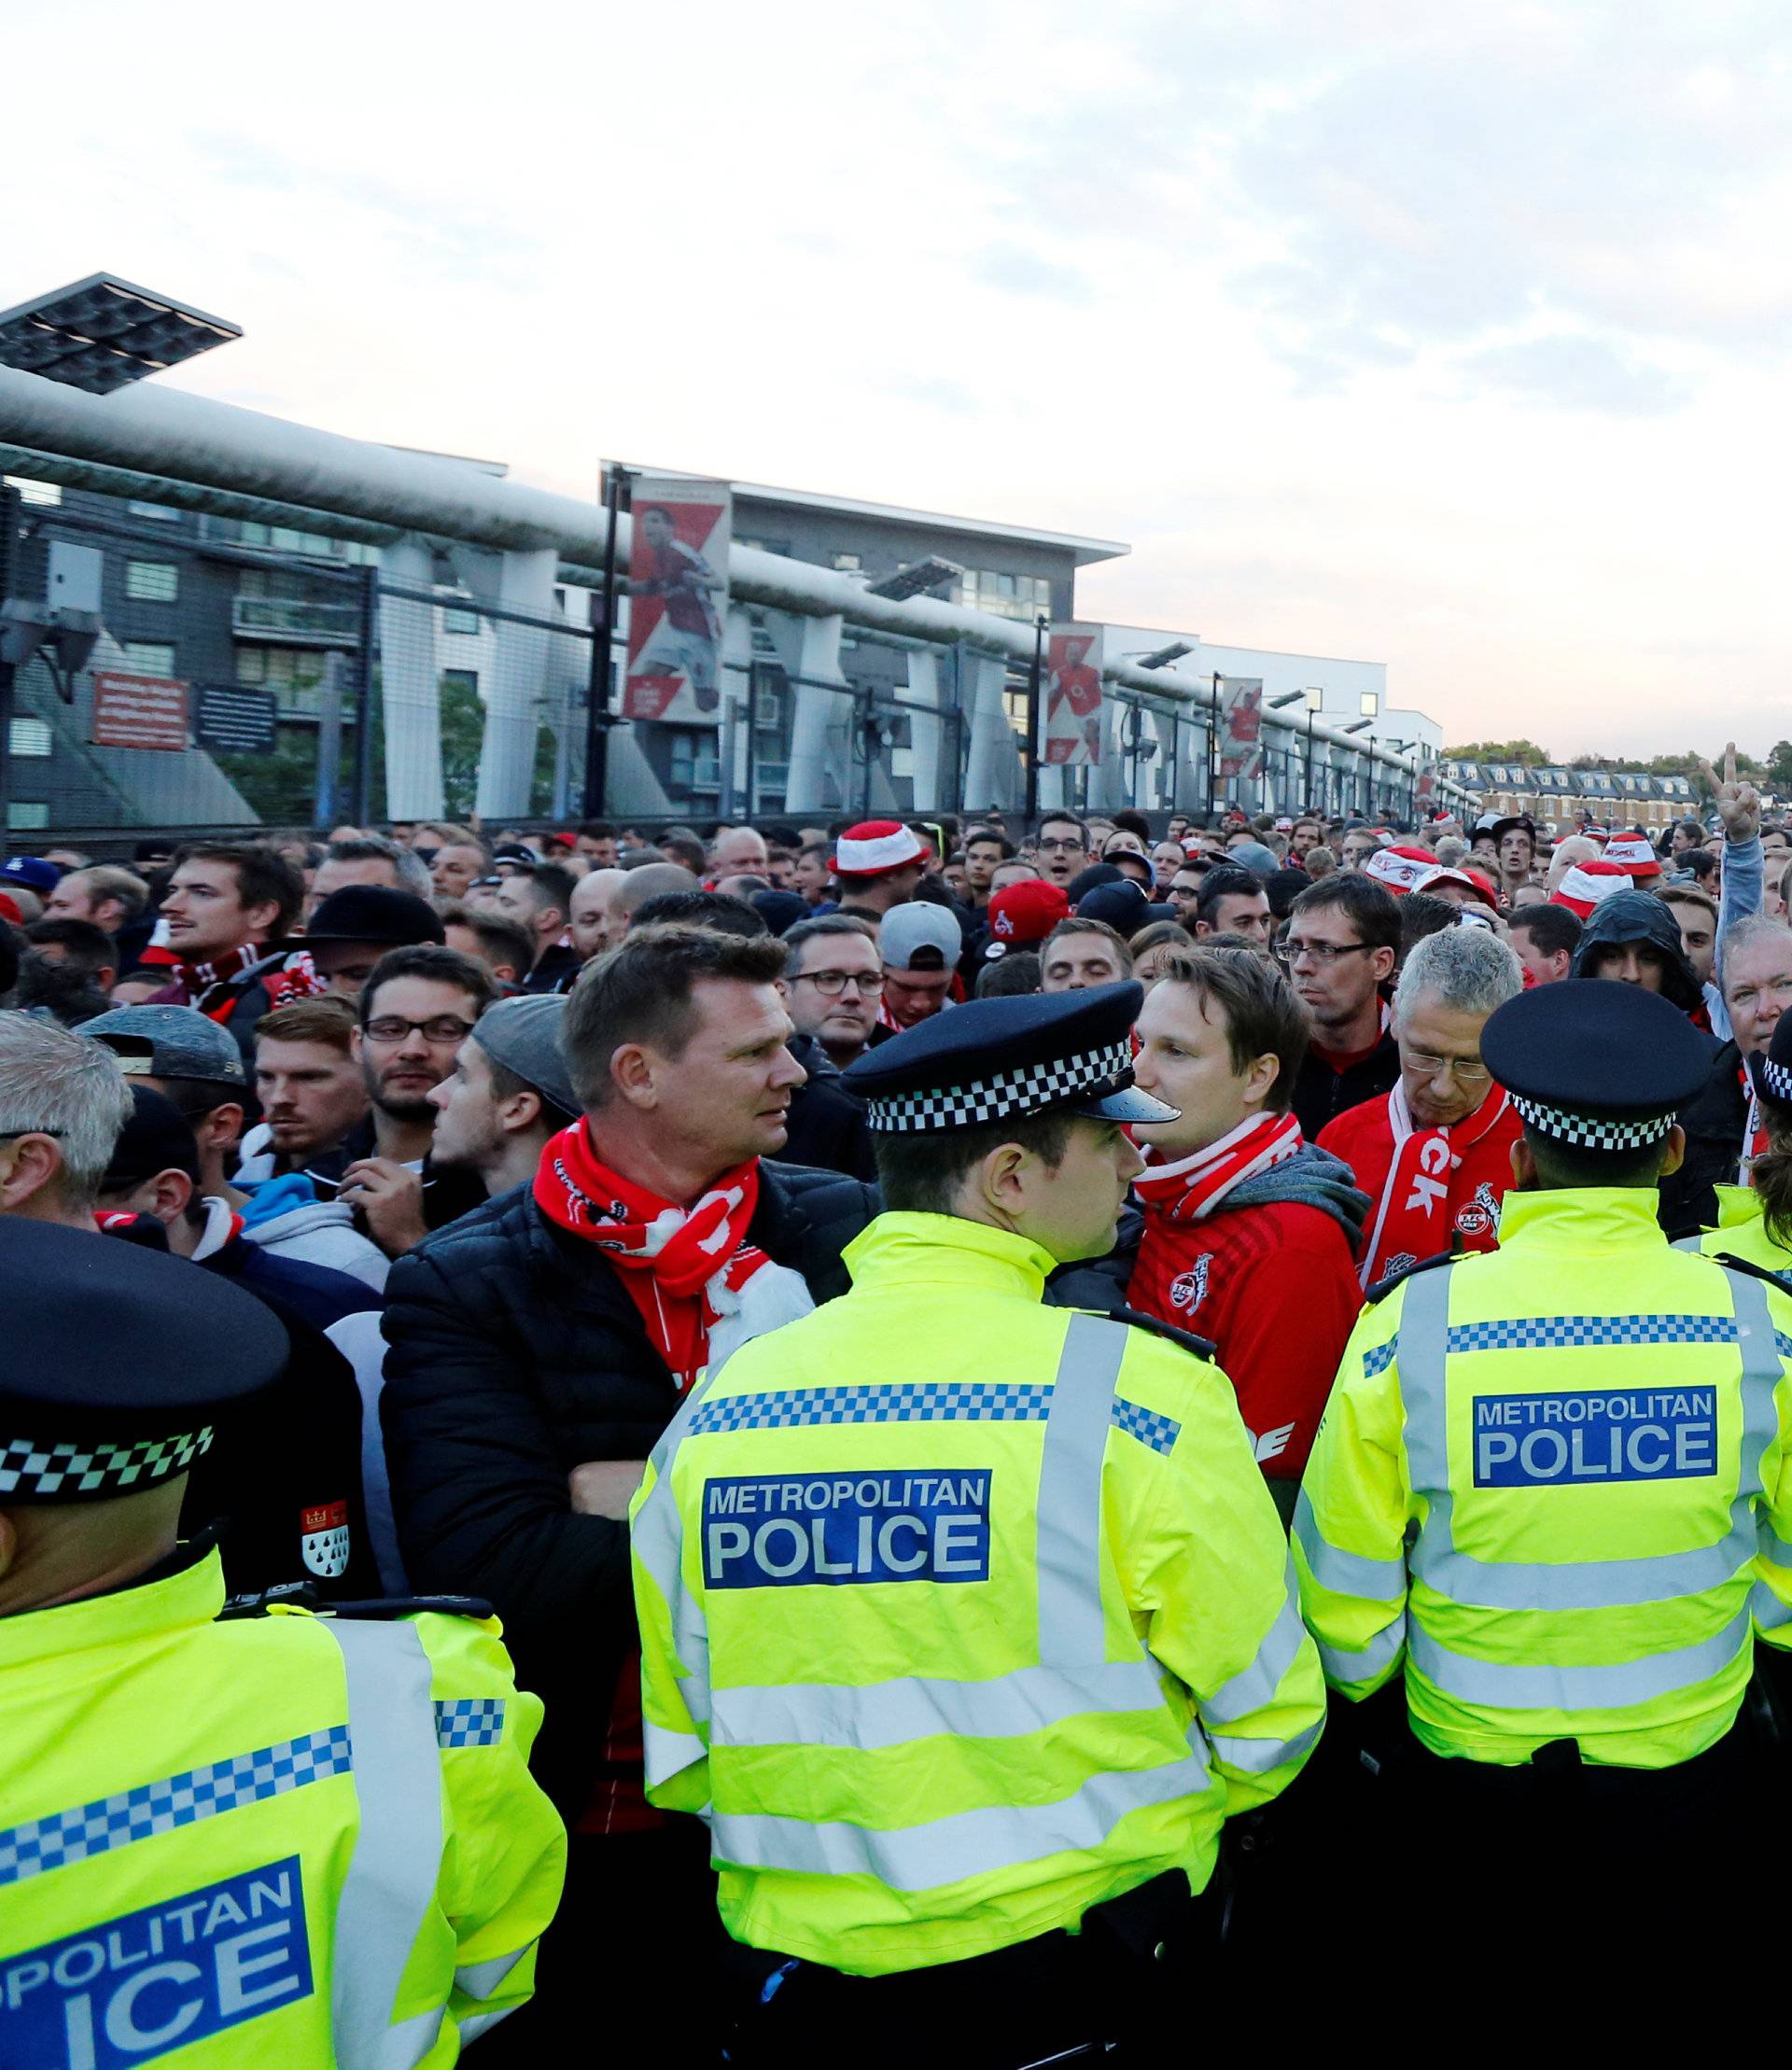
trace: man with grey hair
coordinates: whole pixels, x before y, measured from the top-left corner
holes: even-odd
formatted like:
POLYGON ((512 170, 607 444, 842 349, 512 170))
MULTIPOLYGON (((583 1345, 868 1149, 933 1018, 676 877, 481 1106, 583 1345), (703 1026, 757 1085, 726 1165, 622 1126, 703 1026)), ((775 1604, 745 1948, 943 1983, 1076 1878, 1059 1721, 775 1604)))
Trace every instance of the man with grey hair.
POLYGON ((430 868, 413 851, 377 835, 362 834, 330 841, 304 901, 306 923, 326 897, 350 884, 367 884, 407 891, 428 902, 436 893, 430 868))
POLYGON ((1480 929, 1451 928, 1423 938, 1407 957, 1393 999, 1393 1030, 1399 1053, 1400 1077, 1389 1094, 1343 1112, 1320 1134, 1319 1145, 1351 1165, 1357 1186, 1374 1201, 1358 1276, 1365 1290, 1431 1257, 1462 1250, 1491 1250, 1496 1246, 1499 1203, 1514 1182, 1509 1153, 1522 1127, 1503 1089, 1494 1084, 1480 1056, 1481 1030, 1494 1011, 1522 989, 1523 971, 1507 944, 1480 929))
POLYGON ((105 1045, 37 1016, 0 1012, 0 1212, 92 1231, 92 1214, 119 1136, 132 1112, 131 1096, 118 1057, 105 1045))

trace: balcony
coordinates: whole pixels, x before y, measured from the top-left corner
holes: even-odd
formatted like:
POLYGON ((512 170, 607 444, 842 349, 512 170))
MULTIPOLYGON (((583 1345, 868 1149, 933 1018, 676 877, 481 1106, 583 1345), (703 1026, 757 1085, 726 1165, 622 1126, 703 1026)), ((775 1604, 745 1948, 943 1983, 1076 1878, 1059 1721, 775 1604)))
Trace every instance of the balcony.
POLYGON ((360 612, 357 603, 281 598, 240 594, 232 599, 231 627, 235 637, 250 640, 342 648, 358 645, 360 612))

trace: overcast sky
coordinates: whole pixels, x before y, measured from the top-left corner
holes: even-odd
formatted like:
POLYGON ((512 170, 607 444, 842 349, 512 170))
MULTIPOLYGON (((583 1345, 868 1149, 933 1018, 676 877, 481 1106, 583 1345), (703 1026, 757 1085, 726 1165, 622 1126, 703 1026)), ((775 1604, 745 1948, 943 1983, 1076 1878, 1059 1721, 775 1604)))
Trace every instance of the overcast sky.
POLYGON ((4 303, 104 267, 241 322, 247 336, 171 379, 231 401, 371 439, 503 458, 523 480, 590 495, 600 455, 1126 539, 1132 554, 1082 579, 1083 613, 1273 649, 1387 661, 1392 700, 1436 714, 1450 739, 1527 732, 1558 753, 1769 745, 1788 733, 1785 501, 1792 455, 1785 369, 1792 309, 1792 18, 1782 5, 1382 5, 1087 4, 714 5, 564 7, 74 6, 14 11, 8 69, 56 88, 11 97, 4 303))

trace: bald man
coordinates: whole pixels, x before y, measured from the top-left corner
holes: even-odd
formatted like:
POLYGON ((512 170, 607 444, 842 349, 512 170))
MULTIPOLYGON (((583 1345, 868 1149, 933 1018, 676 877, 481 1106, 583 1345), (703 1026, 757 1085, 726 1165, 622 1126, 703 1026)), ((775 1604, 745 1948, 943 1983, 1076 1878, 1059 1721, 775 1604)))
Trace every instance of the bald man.
POLYGON ((635 913, 649 900, 672 893, 700 889, 700 881, 693 872, 672 862, 650 863, 623 873, 623 882, 614 888, 609 904, 608 946, 614 946, 625 937, 635 913))
POLYGON ((600 867, 588 870, 579 880, 570 898, 568 924, 572 944, 582 964, 603 953, 611 944, 610 922, 610 901, 630 874, 619 868, 600 867))

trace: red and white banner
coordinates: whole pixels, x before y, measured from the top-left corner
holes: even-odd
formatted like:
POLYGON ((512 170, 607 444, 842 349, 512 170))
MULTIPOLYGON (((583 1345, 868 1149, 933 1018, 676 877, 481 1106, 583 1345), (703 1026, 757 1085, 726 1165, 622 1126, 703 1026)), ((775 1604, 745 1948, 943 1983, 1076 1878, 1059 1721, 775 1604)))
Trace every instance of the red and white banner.
POLYGON ((111 670, 96 670, 92 676, 93 696, 90 740, 96 746, 183 752, 189 746, 189 686, 185 681, 111 670))
POLYGON ((1257 776, 1262 761, 1261 734, 1263 697, 1262 679, 1222 678, 1220 771, 1223 781, 1246 781, 1257 776))
POLYGON ((726 606, 733 502, 727 483, 661 476, 638 476, 632 496, 632 540, 627 588, 631 602, 623 712, 625 718, 719 725, 721 701, 720 681, 721 636, 726 606))
POLYGON ((1043 761, 1048 765, 1100 764, 1102 755, 1101 626, 1062 622, 1049 628, 1043 700, 1043 761))

